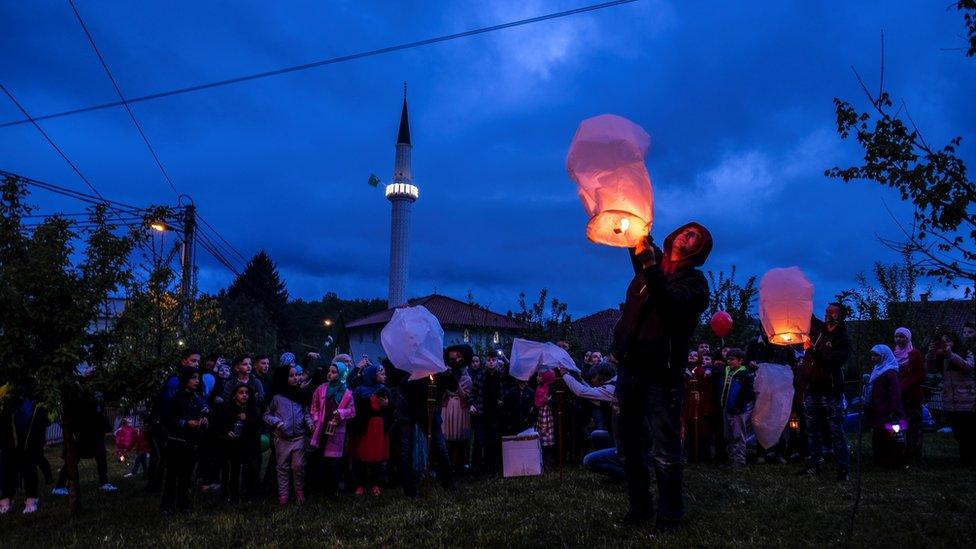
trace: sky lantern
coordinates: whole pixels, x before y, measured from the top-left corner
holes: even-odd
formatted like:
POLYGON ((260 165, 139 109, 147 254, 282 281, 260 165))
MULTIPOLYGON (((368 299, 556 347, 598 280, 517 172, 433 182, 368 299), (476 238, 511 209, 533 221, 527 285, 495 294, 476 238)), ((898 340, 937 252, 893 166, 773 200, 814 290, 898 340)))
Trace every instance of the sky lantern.
POLYGON ((437 318, 422 306, 395 308, 392 318, 382 330, 380 336, 382 346, 389 359, 397 369, 410 373, 410 379, 415 380, 448 370, 443 360, 444 332, 437 318))
POLYGON ((643 160, 650 145, 650 137, 640 126, 620 116, 605 114, 582 121, 571 143, 566 162, 568 174, 578 185, 578 194, 590 219, 587 228, 587 238, 595 243, 619 247, 633 247, 650 232, 653 219, 653 194, 650 178, 643 160))
POLYGON ((776 345, 793 345, 808 342, 813 308, 813 286, 797 266, 785 268, 774 268, 767 272, 760 281, 759 294, 759 314, 762 325, 769 341, 776 345))

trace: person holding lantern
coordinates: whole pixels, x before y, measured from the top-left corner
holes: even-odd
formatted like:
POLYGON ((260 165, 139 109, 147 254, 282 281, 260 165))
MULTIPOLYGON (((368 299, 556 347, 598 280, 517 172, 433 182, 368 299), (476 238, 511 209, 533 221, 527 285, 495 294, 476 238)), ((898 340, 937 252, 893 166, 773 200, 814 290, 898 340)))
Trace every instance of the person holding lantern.
POLYGON ((648 234, 630 253, 635 275, 628 287, 620 321, 615 327, 610 360, 618 365, 617 394, 620 412, 620 451, 623 458, 628 487, 629 508, 623 520, 626 525, 642 524, 654 516, 647 459, 648 449, 652 453, 659 498, 656 520, 656 531, 676 530, 684 513, 682 490, 683 469, 680 427, 683 374, 688 357, 689 343, 700 318, 708 305, 709 293, 707 279, 697 267, 705 262, 712 248, 712 237, 703 225, 692 222, 681 227, 665 238, 663 251, 654 245, 648 234), (646 431, 646 425, 650 425, 650 448, 646 431))
POLYGON ((823 432, 829 431, 837 473, 835 478, 839 481, 847 481, 849 474, 850 454, 843 424, 845 415, 843 390, 844 384, 843 368, 852 353, 851 343, 844 322, 847 310, 841 303, 829 303, 826 309, 824 322, 812 317, 810 336, 811 346, 805 353, 802 372, 806 390, 803 403, 807 432, 808 454, 806 467, 800 471, 798 475, 815 475, 821 472, 823 464, 822 456, 823 432))
POLYGON ((866 422, 873 430, 872 447, 875 464, 884 467, 897 467, 900 460, 900 447, 904 447, 907 425, 902 404, 902 394, 899 384, 899 366, 896 357, 887 345, 876 345, 871 349, 870 356, 873 368, 868 381, 871 387, 869 403, 866 408, 866 422))
POLYGON ((901 398, 908 426, 906 437, 905 457, 911 459, 921 458, 922 438, 922 425, 923 385, 926 375, 923 356, 921 352, 913 347, 911 331, 907 328, 901 327, 895 330, 894 338, 895 346, 891 349, 899 365, 899 382, 901 390, 901 398))

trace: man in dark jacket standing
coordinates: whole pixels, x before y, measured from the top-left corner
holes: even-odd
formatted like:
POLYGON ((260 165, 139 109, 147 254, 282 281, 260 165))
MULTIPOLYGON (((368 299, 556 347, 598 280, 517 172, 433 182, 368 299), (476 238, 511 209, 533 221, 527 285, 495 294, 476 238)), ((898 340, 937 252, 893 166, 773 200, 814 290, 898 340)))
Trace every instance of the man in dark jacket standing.
POLYGON ((803 404, 807 430, 808 456, 806 467, 798 474, 803 475, 820 474, 823 464, 822 459, 823 433, 829 430, 837 472, 837 481, 847 481, 849 472, 850 454, 843 426, 845 414, 843 389, 844 385, 843 368, 852 353, 851 343, 844 322, 847 310, 841 303, 830 303, 826 309, 824 322, 812 317, 811 328, 811 346, 806 352, 802 366, 803 382, 806 388, 803 404))
POLYGON ((696 268, 704 263, 712 248, 711 234, 700 224, 692 222, 680 227, 665 239, 663 253, 649 237, 630 252, 635 274, 628 288, 620 320, 614 330, 611 360, 619 365, 616 389, 619 406, 619 440, 628 486, 629 509, 623 520, 625 524, 640 524, 654 516, 647 457, 651 452, 657 482, 659 503, 656 515, 656 531, 677 530, 684 511, 682 497, 682 453, 679 433, 682 387, 682 373, 686 367, 690 340, 702 314, 708 306, 708 286, 705 276, 696 268))

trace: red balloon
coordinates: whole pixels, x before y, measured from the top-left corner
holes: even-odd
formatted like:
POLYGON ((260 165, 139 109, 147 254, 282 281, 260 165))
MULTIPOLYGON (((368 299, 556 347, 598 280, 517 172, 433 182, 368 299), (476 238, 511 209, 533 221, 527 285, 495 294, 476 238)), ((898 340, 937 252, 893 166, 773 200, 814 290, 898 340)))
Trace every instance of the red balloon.
POLYGON ((709 323, 712 330, 715 335, 720 338, 723 338, 727 336, 731 333, 733 326, 733 319, 726 311, 717 311, 711 318, 709 323))

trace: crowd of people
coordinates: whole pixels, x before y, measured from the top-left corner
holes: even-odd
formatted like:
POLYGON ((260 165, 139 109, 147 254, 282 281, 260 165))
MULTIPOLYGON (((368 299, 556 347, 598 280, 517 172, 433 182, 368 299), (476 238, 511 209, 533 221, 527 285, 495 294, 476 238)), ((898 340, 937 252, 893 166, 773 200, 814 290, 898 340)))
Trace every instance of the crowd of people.
MULTIPOLYGON (((299 363, 292 353, 283 353, 273 369, 270 356, 239 356, 230 361, 188 349, 145 413, 121 419, 114 433, 116 461, 132 464, 125 478, 145 477, 148 491, 161 491, 161 507, 166 513, 189 509, 195 491, 219 495, 230 504, 274 498, 278 504, 301 503, 312 493, 328 497, 379 495, 388 486, 399 485, 406 497, 417 498, 417 482, 428 471, 448 490, 459 476, 497 475, 502 465, 502 437, 535 429, 548 465, 556 463, 556 432, 588 441, 582 463, 587 470, 622 481, 627 474, 621 443, 618 367, 612 354, 594 350, 583 354, 579 375, 560 368, 541 371, 527 381, 511 378, 503 351, 478 356, 467 344, 445 348, 447 372, 415 381, 388 361, 377 364, 340 353, 327 362, 315 353, 307 353, 299 363), (557 388, 577 397, 566 401, 568 422, 556 418, 554 396, 557 388)), ((750 418, 757 396, 753 378, 762 364, 782 364, 794 371, 794 410, 778 444, 768 449, 756 448, 755 463, 782 463, 803 459, 802 475, 814 475, 824 467, 823 448, 832 448, 839 481, 848 478, 850 453, 843 428, 848 399, 844 392, 843 367, 852 352, 840 304, 830 304, 823 323, 815 319, 809 348, 776 347, 759 338, 742 347, 694 345, 682 373, 679 430, 682 463, 712 463, 735 468, 746 466, 751 429, 750 418)), ((976 440, 976 326, 967 322, 960 337, 945 329, 924 352, 914 347, 910 329, 898 328, 891 341, 871 348, 872 372, 866 375, 861 403, 865 427, 871 430, 875 461, 883 467, 896 467, 921 455, 923 382, 927 373, 942 374, 942 414, 955 435, 963 463, 974 464, 976 440)), ((26 492, 25 513, 38 509, 38 468, 51 484, 52 474, 43 453, 44 412, 26 400, 0 428, 3 482, 0 511, 8 512, 19 484, 26 492)), ((64 403, 81 442, 79 457, 95 459, 101 490, 115 491, 108 478, 105 437, 109 422, 98 399, 81 397, 91 369, 79 369, 77 399, 64 403)), ((52 493, 66 496, 66 467, 62 467, 52 493)))

